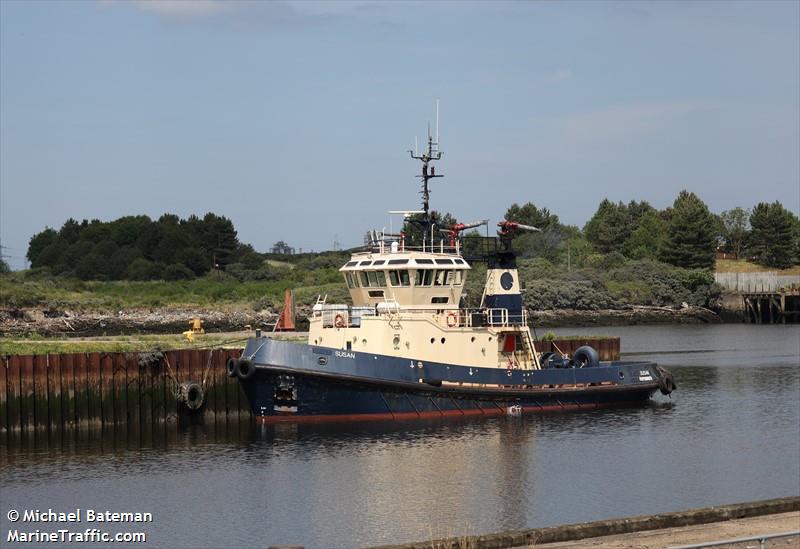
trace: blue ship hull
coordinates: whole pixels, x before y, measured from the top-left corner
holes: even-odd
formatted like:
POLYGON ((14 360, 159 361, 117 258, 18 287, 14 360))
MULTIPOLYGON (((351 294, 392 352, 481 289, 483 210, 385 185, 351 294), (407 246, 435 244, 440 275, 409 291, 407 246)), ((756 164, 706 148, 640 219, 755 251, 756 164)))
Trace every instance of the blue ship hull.
POLYGON ((417 361, 411 359, 288 343, 267 338, 252 338, 241 356, 246 365, 240 378, 255 417, 263 422, 418 418, 451 415, 497 415, 520 412, 595 408, 646 402, 660 386, 664 372, 651 362, 603 362, 598 366, 586 368, 558 368, 538 370, 509 370, 417 361))

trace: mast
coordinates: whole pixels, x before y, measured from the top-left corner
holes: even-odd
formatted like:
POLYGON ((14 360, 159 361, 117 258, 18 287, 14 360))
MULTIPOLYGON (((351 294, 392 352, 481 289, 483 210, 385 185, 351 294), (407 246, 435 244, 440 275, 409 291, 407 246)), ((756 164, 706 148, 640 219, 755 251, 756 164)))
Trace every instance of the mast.
POLYGON ((428 124, 428 129, 427 148, 422 154, 418 154, 415 150, 409 150, 410 156, 422 162, 422 174, 415 176, 422 179, 422 188, 421 193, 422 197, 423 215, 421 223, 425 235, 431 223, 430 216, 430 209, 429 205, 430 195, 429 181, 434 178, 441 178, 443 175, 435 173, 435 168, 431 162, 441 159, 443 153, 439 150, 438 133, 438 101, 437 99, 436 120, 436 139, 431 135, 430 128, 430 124, 428 124))

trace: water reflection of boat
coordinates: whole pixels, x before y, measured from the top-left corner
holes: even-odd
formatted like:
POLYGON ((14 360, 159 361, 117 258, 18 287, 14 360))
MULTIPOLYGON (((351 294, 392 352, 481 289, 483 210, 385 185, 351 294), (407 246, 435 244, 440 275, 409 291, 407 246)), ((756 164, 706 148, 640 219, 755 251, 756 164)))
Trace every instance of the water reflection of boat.
POLYGON ((596 350, 585 345, 571 356, 538 352, 528 326, 512 244, 513 237, 522 231, 538 230, 510 221, 500 221, 497 237, 479 239, 465 255, 460 232, 486 222, 438 227, 429 210, 429 180, 440 177, 431 163, 442 157, 437 144, 429 135, 426 152, 411 157, 422 161, 423 210, 404 213, 413 232, 376 235, 371 247, 355 253, 341 269, 354 305, 328 303, 319 298, 310 318, 308 343, 301 345, 259 336, 249 339, 241 359, 228 361, 229 375, 239 377, 256 418, 267 422, 321 420, 417 418, 453 415, 501 415, 537 411, 593 408, 647 401, 658 388, 666 395, 675 388, 670 374, 649 361, 600 362, 596 350), (467 259, 487 262, 487 278, 479 308, 463 307, 462 290, 471 267, 467 259))

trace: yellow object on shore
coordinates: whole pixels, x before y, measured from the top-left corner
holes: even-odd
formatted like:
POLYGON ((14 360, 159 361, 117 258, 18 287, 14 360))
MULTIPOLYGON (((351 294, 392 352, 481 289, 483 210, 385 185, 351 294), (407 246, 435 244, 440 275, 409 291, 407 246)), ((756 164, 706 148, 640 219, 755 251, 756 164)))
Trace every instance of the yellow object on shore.
POLYGON ((190 322, 191 330, 192 332, 197 333, 204 333, 204 330, 202 326, 204 321, 199 318, 195 318, 190 322))
POLYGON ((191 330, 186 331, 181 334, 185 337, 187 341, 192 342, 194 341, 195 332, 191 330))

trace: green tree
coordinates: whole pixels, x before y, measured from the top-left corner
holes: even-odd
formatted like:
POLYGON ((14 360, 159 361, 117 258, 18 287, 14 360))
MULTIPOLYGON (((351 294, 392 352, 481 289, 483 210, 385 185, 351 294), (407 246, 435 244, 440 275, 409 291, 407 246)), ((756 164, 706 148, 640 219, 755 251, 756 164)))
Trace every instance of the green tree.
POLYGON ((794 258, 796 246, 794 239, 794 222, 792 213, 787 211, 780 202, 776 201, 770 204, 762 202, 754 207, 749 220, 752 228, 748 249, 758 263, 769 267, 784 268, 791 266, 794 258))
POLYGON ((547 228, 555 228, 560 226, 559 217, 552 213, 545 207, 539 208, 530 201, 521 206, 515 203, 510 206, 505 215, 506 220, 512 221, 536 227, 544 232, 547 228))
POLYGON ((708 209, 705 203, 693 193, 683 190, 676 199, 673 205, 666 238, 661 251, 661 256, 666 262, 679 267, 712 269, 714 265, 716 244, 715 218, 708 209))
MULTIPOLYGON (((403 227, 403 231, 405 234, 405 242, 406 246, 422 246, 423 235, 420 223, 423 214, 414 214, 405 220, 403 227)), ((442 213, 435 210, 430 212, 430 221, 436 228, 433 235, 433 240, 437 245, 443 238, 446 242, 448 237, 442 232, 444 228, 454 225, 458 221, 449 213, 446 212, 442 213)), ((426 247, 429 247, 431 243, 431 234, 429 228, 425 237, 426 247)))
POLYGON ((657 259, 663 246, 668 225, 654 209, 652 212, 645 214, 638 220, 638 224, 626 239, 622 246, 622 251, 626 257, 634 259, 657 259))
POLYGON ((69 218, 62 226, 59 232, 59 236, 67 243, 72 244, 78 240, 81 230, 81 225, 74 218, 69 218))
POLYGON ((514 248, 520 256, 525 258, 540 257, 552 262, 557 262, 560 254, 560 246, 579 232, 577 228, 561 225, 558 215, 551 213, 547 207, 540 208, 531 202, 527 202, 521 206, 515 203, 510 206, 505 215, 506 220, 513 221, 538 228, 539 232, 521 232, 514 237, 514 248))
POLYGON ((730 210, 723 211, 719 216, 722 225, 721 230, 721 235, 727 250, 735 255, 737 259, 742 257, 742 253, 749 234, 750 226, 749 219, 751 212, 741 207, 737 207, 730 210))
POLYGON ((223 267, 236 259, 235 254, 239 246, 237 233, 230 219, 212 213, 208 213, 203 217, 204 232, 204 248, 211 253, 216 265, 223 267))
POLYGON ((146 259, 140 257, 133 261, 128 268, 127 273, 127 278, 133 280, 149 280, 158 278, 160 274, 158 267, 156 264, 146 259))
POLYGON ((34 266, 38 261, 39 256, 43 250, 56 241, 59 237, 58 233, 53 229, 49 227, 47 227, 41 232, 36 234, 30 239, 26 256, 29 262, 34 266))
POLYGON ((627 208, 622 202, 615 204, 604 198, 599 205, 597 211, 584 227, 584 233, 587 239, 600 253, 608 253, 619 248, 626 239, 629 233, 629 218, 627 208))
POLYGON ((600 204, 596 213, 585 225, 584 230, 587 239, 602 253, 609 253, 613 251, 622 251, 629 257, 634 257, 631 252, 640 257, 654 257, 657 253, 658 235, 651 235, 648 231, 655 228, 656 222, 653 218, 659 214, 647 201, 632 201, 627 204, 622 202, 614 203, 605 198, 600 204), (631 236, 644 222, 645 226, 640 230, 633 242, 624 245, 631 236))

